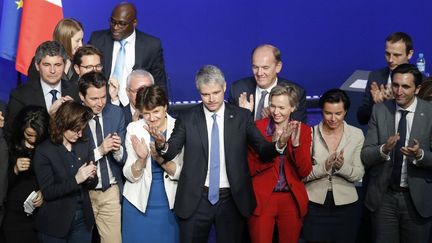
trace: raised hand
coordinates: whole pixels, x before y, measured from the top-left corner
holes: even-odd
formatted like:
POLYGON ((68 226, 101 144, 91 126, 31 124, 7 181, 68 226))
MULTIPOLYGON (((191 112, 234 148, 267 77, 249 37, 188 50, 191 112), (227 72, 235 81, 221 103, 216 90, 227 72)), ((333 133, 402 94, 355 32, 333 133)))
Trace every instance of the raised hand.
POLYGON ((138 139, 139 138, 135 135, 133 135, 132 134, 131 139, 132 146, 139 159, 144 160, 148 157, 149 152, 145 141, 144 138, 138 139))
POLYGON ((165 136, 164 136, 162 131, 159 131, 157 127, 155 126, 147 126, 145 125, 144 127, 154 139, 155 140, 155 144, 156 148, 162 148, 165 144, 166 140, 165 136))
POLYGON ((335 162, 337 155, 337 153, 335 152, 329 155, 329 156, 325 162, 325 169, 326 171, 330 171, 332 169, 333 165, 335 162))
POLYGON ((4 127, 5 119, 3 114, 0 110, 0 128, 3 128, 4 127))
POLYGON ((150 150, 151 156, 159 165, 163 164, 164 160, 157 152, 155 145, 154 141, 153 143, 152 141, 150 144, 150 150))
POLYGON ((89 178, 94 176, 96 172, 96 166, 92 163, 88 163, 90 164, 83 164, 78 170, 75 176, 75 179, 78 185, 82 183, 89 178))
POLYGON ((117 151, 120 149, 121 145, 121 139, 116 133, 112 134, 110 132, 104 139, 102 143, 98 148, 100 153, 103 155, 105 155, 112 151, 117 151))
POLYGON ((249 99, 247 98, 247 94, 248 93, 244 92, 240 94, 239 101, 239 106, 243 108, 248 109, 252 112, 253 112, 254 108, 254 98, 253 94, 250 94, 249 99))
POLYGON ((36 196, 33 200, 32 203, 33 201, 33 206, 36 207, 40 207, 42 205, 43 201, 43 196, 40 190, 36 192, 36 196))
POLYGON ((406 156, 413 157, 417 158, 421 156, 422 152, 422 150, 419 142, 417 139, 413 139, 413 145, 404 147, 401 148, 401 152, 406 156))
POLYGON ((344 162, 344 151, 343 148, 335 158, 333 165, 333 168, 336 170, 338 170, 343 166, 344 162))
POLYGON ((383 152, 386 154, 388 154, 395 146, 397 142, 400 138, 400 137, 398 133, 394 135, 393 135, 388 138, 386 143, 384 144, 383 148, 383 152))
POLYGON ((53 116, 61 105, 65 102, 69 100, 73 100, 73 98, 69 96, 65 96, 63 97, 62 97, 56 100, 51 106, 48 112, 50 116, 53 116))
POLYGON ((117 101, 119 99, 118 95, 119 91, 119 87, 120 87, 118 80, 114 78, 110 78, 110 80, 108 82, 108 91, 111 98, 111 101, 117 101))
POLYGON ((291 132, 291 138, 292 144, 294 147, 298 147, 300 144, 299 140, 300 138, 300 132, 301 122, 297 121, 290 121, 288 124, 288 130, 292 131, 291 132))
POLYGON ((30 158, 25 158, 22 157, 18 158, 14 167, 14 171, 17 176, 20 172, 22 172, 26 171, 30 168, 31 160, 30 158))

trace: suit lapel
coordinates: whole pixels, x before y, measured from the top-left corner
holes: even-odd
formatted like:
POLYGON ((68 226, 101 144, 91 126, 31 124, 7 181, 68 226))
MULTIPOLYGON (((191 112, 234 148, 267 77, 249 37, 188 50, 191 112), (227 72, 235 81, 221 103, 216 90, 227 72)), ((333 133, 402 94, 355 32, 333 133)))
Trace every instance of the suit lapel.
POLYGON ((41 80, 30 80, 28 84, 31 86, 34 91, 35 97, 34 97, 36 100, 35 104, 38 104, 44 107, 46 107, 46 105, 44 96, 42 88, 40 81, 41 80))
POLYGON ((114 130, 112 129, 111 128, 111 124, 108 118, 109 118, 109 114, 110 110, 109 105, 108 103, 104 108, 102 112, 103 128, 103 139, 110 133, 114 130))
POLYGON ((225 158, 229 158, 229 152, 230 144, 232 140, 232 134, 236 133, 235 132, 234 129, 235 129, 233 125, 234 125, 233 121, 235 117, 235 113, 233 109, 227 104, 225 104, 224 124, 224 140, 225 154, 225 158))
POLYGON ((105 73, 107 78, 111 77, 110 76, 112 63, 113 53, 113 51, 114 41, 111 36, 111 32, 109 30, 106 35, 104 45, 102 50, 104 55, 104 64, 105 62, 104 69, 104 73, 105 73))
MULTIPOLYGON (((195 125, 197 126, 197 128, 203 147, 205 158, 208 159, 209 151, 209 146, 207 128, 206 119, 204 114, 203 105, 201 104, 198 109, 195 116, 195 125)), ((194 124, 190 124, 193 126, 194 124)))
POLYGON ((396 105, 394 101, 390 102, 386 102, 385 105, 386 109, 387 107, 387 111, 385 114, 385 124, 382 124, 382 125, 387 127, 387 132, 388 137, 393 135, 396 134, 397 131, 395 129, 395 117, 396 105))
POLYGON ((143 60, 142 55, 146 51, 144 50, 145 46, 143 45, 142 44, 141 35, 139 31, 137 29, 136 32, 135 49, 135 60, 133 68, 133 70, 137 69, 138 67, 142 67, 141 60, 143 60), (138 45, 136 44, 139 43, 138 45))
POLYGON ((425 117, 424 108, 421 100, 417 98, 417 106, 415 111, 413 120, 411 128, 411 132, 409 136, 410 139, 408 140, 412 141, 413 138, 418 138, 422 137, 422 133, 424 133, 424 127, 425 123, 424 121, 425 117))

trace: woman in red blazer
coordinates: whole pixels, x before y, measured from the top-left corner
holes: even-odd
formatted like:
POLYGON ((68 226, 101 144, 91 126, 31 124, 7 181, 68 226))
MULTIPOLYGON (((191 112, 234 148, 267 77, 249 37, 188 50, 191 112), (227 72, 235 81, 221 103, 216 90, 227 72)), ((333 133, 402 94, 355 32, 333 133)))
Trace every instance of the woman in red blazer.
POLYGON ((279 242, 293 242, 297 243, 301 230, 303 219, 307 211, 308 197, 302 179, 310 173, 312 168, 310 147, 311 149, 311 129, 306 125, 297 121, 290 121, 290 114, 297 108, 299 95, 296 87, 289 85, 277 86, 272 89, 269 95, 270 111, 270 117, 256 122, 256 125, 268 141, 276 140, 285 128, 291 133, 291 137, 288 141, 285 154, 275 158, 270 162, 264 162, 260 160, 256 153, 251 150, 249 152, 249 166, 253 181, 253 186, 257 204, 255 211, 248 221, 250 236, 253 243, 257 242, 261 243, 272 242, 273 232, 275 223, 277 223, 279 235, 279 242))

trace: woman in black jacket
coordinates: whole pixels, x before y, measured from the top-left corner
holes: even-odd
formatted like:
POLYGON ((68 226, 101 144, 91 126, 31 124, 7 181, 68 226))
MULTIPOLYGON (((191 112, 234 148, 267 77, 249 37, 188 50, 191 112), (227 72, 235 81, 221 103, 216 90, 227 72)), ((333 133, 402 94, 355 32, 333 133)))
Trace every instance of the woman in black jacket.
POLYGON ((38 146, 35 153, 34 160, 36 177, 45 200, 36 216, 36 226, 39 242, 57 242, 80 243, 91 242, 91 234, 94 223, 94 217, 88 192, 88 188, 94 188, 97 182, 96 173, 96 167, 93 163, 94 159, 93 150, 89 140, 82 139, 82 133, 88 122, 93 116, 92 111, 87 107, 73 101, 66 101, 57 111, 50 122, 50 138, 38 146))

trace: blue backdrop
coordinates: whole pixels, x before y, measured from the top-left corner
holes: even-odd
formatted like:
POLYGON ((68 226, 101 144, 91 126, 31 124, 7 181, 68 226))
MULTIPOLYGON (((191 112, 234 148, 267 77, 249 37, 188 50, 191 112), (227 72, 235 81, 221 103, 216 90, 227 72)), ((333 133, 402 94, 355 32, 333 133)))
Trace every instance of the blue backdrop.
MULTIPOLYGON (((327 89, 340 86, 355 69, 372 70, 384 66, 384 39, 390 32, 403 31, 408 33, 414 38, 415 60, 419 52, 424 52, 427 61, 432 62, 432 46, 429 44, 432 36, 432 29, 430 23, 431 0, 402 1, 377 0, 319 1, 291 0, 260 1, 256 0, 190 0, 186 1, 170 0, 144 1, 132 1, 138 7, 138 29, 161 38, 163 46, 170 91, 172 101, 199 100, 194 84, 194 75, 197 69, 204 64, 213 64, 218 66, 224 71, 228 84, 242 77, 251 75, 250 56, 251 49, 258 44, 269 43, 276 45, 281 49, 283 61, 282 76, 299 83, 306 88, 308 95, 318 95, 327 89)), ((108 0, 100 1, 78 0, 71 1, 63 0, 64 17, 73 17, 82 22, 85 28, 85 40, 87 41, 92 31, 108 27, 108 20, 112 8, 118 1, 108 0)), ((13 63, 0 58, 0 98, 7 99, 9 91, 16 85, 16 75, 13 63)), ((0 0, 0 8, 5 0, 0 0)), ((426 70, 431 71, 429 64, 426 70)))

